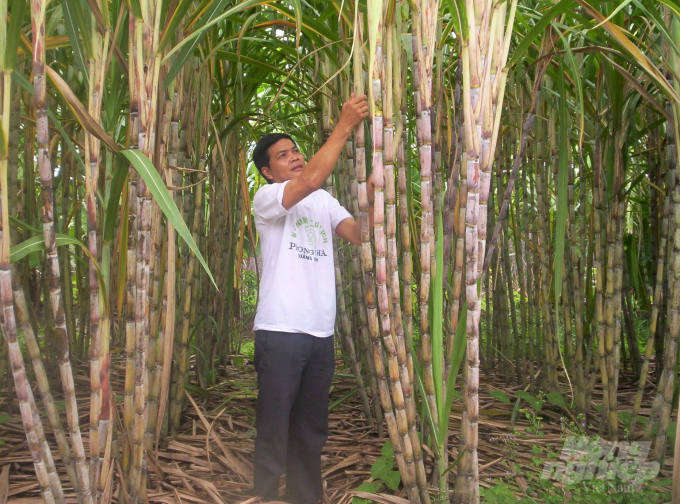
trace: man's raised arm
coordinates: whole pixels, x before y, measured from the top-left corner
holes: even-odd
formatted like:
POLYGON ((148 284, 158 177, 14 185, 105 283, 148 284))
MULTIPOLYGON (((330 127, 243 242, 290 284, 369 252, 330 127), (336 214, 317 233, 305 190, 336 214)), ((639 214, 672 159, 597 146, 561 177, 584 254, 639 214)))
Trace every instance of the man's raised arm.
POLYGON ((343 106, 341 115, 338 123, 325 143, 303 168, 299 176, 286 184, 282 200, 282 205, 285 209, 289 209, 313 192, 319 189, 331 174, 344 147, 347 140, 354 130, 368 115, 368 107, 365 94, 355 97, 353 93, 351 98, 343 106))

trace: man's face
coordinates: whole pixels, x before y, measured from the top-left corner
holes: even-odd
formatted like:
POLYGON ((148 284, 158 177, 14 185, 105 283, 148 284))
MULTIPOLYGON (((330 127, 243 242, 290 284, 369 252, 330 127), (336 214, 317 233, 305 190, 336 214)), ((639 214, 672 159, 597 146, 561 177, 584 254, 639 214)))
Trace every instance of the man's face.
POLYGON ((305 159, 299 151, 294 142, 289 139, 284 138, 272 145, 269 149, 270 158, 268 167, 263 167, 262 171, 264 176, 275 183, 279 183, 294 179, 299 176, 305 164, 305 159))

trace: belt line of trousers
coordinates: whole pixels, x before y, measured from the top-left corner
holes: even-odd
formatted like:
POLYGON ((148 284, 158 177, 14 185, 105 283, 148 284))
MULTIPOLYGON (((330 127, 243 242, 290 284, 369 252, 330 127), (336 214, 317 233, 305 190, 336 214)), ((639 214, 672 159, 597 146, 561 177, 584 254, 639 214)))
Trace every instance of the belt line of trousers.
POLYGON ((322 498, 321 453, 328 437, 328 413, 329 393, 335 365, 333 337, 322 338, 302 333, 291 333, 257 330, 255 340, 255 362, 259 389, 256 408, 256 429, 254 483, 254 492, 265 500, 277 500, 280 476, 286 474, 286 500, 294 504, 313 504, 322 498))

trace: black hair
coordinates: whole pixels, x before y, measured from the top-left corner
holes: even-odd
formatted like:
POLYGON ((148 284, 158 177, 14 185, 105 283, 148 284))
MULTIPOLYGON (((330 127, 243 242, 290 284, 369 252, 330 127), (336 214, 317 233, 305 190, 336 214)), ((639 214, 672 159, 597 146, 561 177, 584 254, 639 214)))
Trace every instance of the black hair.
POLYGON ((254 149, 252 157, 254 164, 260 173, 270 185, 273 182, 263 175, 262 168, 269 167, 270 157, 269 148, 282 139, 289 139, 297 146, 295 140, 287 134, 283 133, 270 133, 261 137, 254 149))

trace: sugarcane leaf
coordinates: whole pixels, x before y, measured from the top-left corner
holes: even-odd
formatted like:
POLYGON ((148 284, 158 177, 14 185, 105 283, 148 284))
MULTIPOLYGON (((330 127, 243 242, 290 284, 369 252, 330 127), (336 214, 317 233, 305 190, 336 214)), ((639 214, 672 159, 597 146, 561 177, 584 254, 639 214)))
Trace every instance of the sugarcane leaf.
MULTIPOLYGON (((408 343, 414 365, 414 379, 416 383, 416 386, 423 398, 426 395, 423 380, 423 370, 417 358, 417 354, 413 345, 413 338, 408 334, 406 339, 408 343)), ((424 411, 426 419, 431 429, 435 446, 440 447, 440 438, 438 429, 436 429, 433 413, 430 408, 429 403, 427 400, 422 401, 422 407, 424 411)))
POLYGON ((504 391, 497 389, 489 391, 489 395, 499 401, 503 403, 509 404, 510 400, 506 393, 504 391))
POLYGON ((46 72, 61 95, 73 112, 81 126, 105 143, 113 152, 118 152, 121 148, 106 131, 105 132, 98 122, 93 119, 84 106, 78 99, 71 89, 61 76, 49 66, 45 65, 46 72))
POLYGON ((663 4, 664 4, 670 8, 674 11, 676 15, 680 16, 680 3, 679 3, 674 0, 656 0, 658 1, 663 4))
POLYGON ((633 87, 660 113, 664 116, 669 123, 673 123, 673 116, 667 111, 665 107, 659 103, 657 99, 649 92, 645 88, 630 72, 618 64, 612 59, 604 55, 604 56, 610 63, 629 83, 633 87))
MULTIPOLYGON (((458 0, 448 0, 447 2, 449 6, 449 12, 451 16, 451 19, 449 23, 446 27, 443 33, 448 34, 452 28, 457 33, 459 37, 465 40, 467 39, 469 30, 468 29, 465 2, 458 0)), ((444 44, 444 38, 440 43, 444 44)))
MULTIPOLYGON (((437 227, 435 247, 435 269, 434 274, 431 279, 432 285, 432 324, 431 328, 432 334, 432 364, 437 406, 438 410, 440 425, 444 423, 448 423, 445 416, 446 409, 442 403, 445 399, 442 394, 443 374, 443 326, 444 322, 443 315, 444 310, 443 299, 443 292, 444 270, 443 257, 444 239, 442 213, 440 209, 437 209, 437 227)), ((447 431, 442 430, 439 434, 443 434, 447 431)))
POLYGON ((209 268, 203 256, 197 246, 172 197, 151 161, 140 151, 136 149, 132 150, 128 149, 120 152, 132 165, 140 175, 151 192, 156 202, 168 220, 174 227, 187 244, 190 249, 196 256, 216 288, 218 287, 209 268))
POLYGON ((39 234, 43 232, 39 229, 34 227, 10 215, 9 218, 10 222, 11 222, 20 228, 26 230, 30 231, 36 234, 39 234))
POLYGON ((193 55, 195 49, 210 28, 217 23, 226 18, 247 9, 257 5, 265 5, 269 3, 269 0, 245 0, 222 12, 227 3, 227 0, 217 0, 203 16, 201 19, 201 26, 181 41, 170 50, 163 60, 163 62, 167 61, 174 53, 180 51, 173 62, 171 67, 163 83, 164 88, 168 88, 191 55, 193 55))
MULTIPOLYGON (((85 171, 85 165, 79 153, 76 149, 68 135, 62 127, 61 123, 52 110, 48 108, 47 112, 50 123, 58 130, 71 153, 83 172, 85 171)), ((12 72, 12 78, 14 82, 29 92, 29 94, 34 95, 34 87, 20 72, 12 72)))
POLYGON ((579 129, 579 149, 581 148, 583 141, 583 137, 585 133, 585 121, 586 113, 584 103, 584 98, 583 87, 579 68, 571 49, 571 45, 567 39, 562 33, 561 30, 555 30, 561 38, 568 61, 573 70, 572 75, 574 83, 574 86, 579 103, 580 118, 579 129))
POLYGON ((3 128, 2 123, 0 123, 0 158, 5 158, 8 154, 8 140, 6 135, 4 131, 4 126, 3 128))
POLYGON ((109 198, 104 219, 104 225, 103 238, 105 242, 112 242, 114 238, 118 213, 120 196, 124 187, 129 173, 125 166, 121 165, 116 168, 111 181, 109 198))
MULTIPOLYGON (((666 24, 662 18, 660 12, 656 8, 656 0, 653 2, 645 1, 645 5, 638 0, 633 0, 633 3, 645 13, 653 22, 655 28, 664 35, 664 39, 676 53, 680 53, 680 50, 675 41, 668 31, 666 24)), ((675 5, 676 14, 680 14, 680 10, 677 10, 679 5, 675 5)))
POLYGON ((536 23, 530 31, 522 37, 513 52, 513 55, 508 62, 508 66, 511 67, 523 58, 528 50, 534 42, 538 36, 543 34, 550 23, 554 18, 572 9, 575 0, 561 0, 547 11, 536 23))
POLYGON ((18 45, 21 37, 21 29, 23 26, 23 20, 28 2, 25 0, 13 0, 11 14, 11 22, 7 28, 4 55, 4 62, 0 62, 0 67, 7 70, 14 69, 16 65, 16 58, 18 45))
POLYGON ((346 402, 358 393, 358 388, 355 388, 343 396, 335 400, 329 404, 328 410, 329 412, 346 402))
MULTIPOLYGON (((22 259, 33 252, 38 252, 44 250, 44 238, 42 234, 40 234, 24 241, 12 247, 10 251, 10 262, 14 263, 22 259)), ((83 243, 71 236, 58 233, 56 235, 56 242, 57 246, 72 245, 78 245, 83 247, 83 243)))
POLYGON ((296 30, 295 37, 296 35, 295 41, 295 45, 296 51, 299 50, 300 39, 302 23, 302 6, 300 0, 291 0, 295 16, 295 32, 296 30))
MULTIPOLYGON (((89 80, 89 76, 85 62, 85 57, 78 36, 77 22, 75 18, 74 8, 75 4, 74 0, 63 0, 62 3, 64 26, 66 30, 71 47, 73 51, 75 61, 82 74, 85 81, 86 88, 89 80)), ((85 34, 85 30, 81 30, 81 33, 85 34)))
MULTIPOLYGON (((80 247, 96 269, 100 290, 100 294, 102 295, 104 310, 108 310, 108 293, 107 286, 96 258, 92 254, 85 244, 73 236, 57 233, 55 235, 56 247, 73 245, 80 247)), ((44 240, 44 235, 40 234, 30 238, 10 248, 10 262, 14 263, 24 258, 30 254, 43 251, 45 247, 44 240)))
POLYGON ((574 0, 580 5, 594 18, 598 21, 598 23, 612 38, 617 43, 637 62, 638 66, 648 74, 655 82, 660 89, 671 99, 680 103, 680 96, 671 86, 659 70, 640 49, 637 45, 630 40, 625 34, 622 28, 609 21, 607 21, 601 13, 584 0, 574 0))
POLYGON ((175 34, 177 29, 180 25, 181 21, 185 19, 185 15, 190 7, 193 3, 193 0, 181 0, 179 4, 174 11, 164 31, 159 44, 159 52, 162 52, 175 34))
POLYGON ((135 17, 139 19, 143 19, 144 17, 141 6, 140 1, 141 0, 125 0, 126 4, 127 4, 129 9, 135 17))

